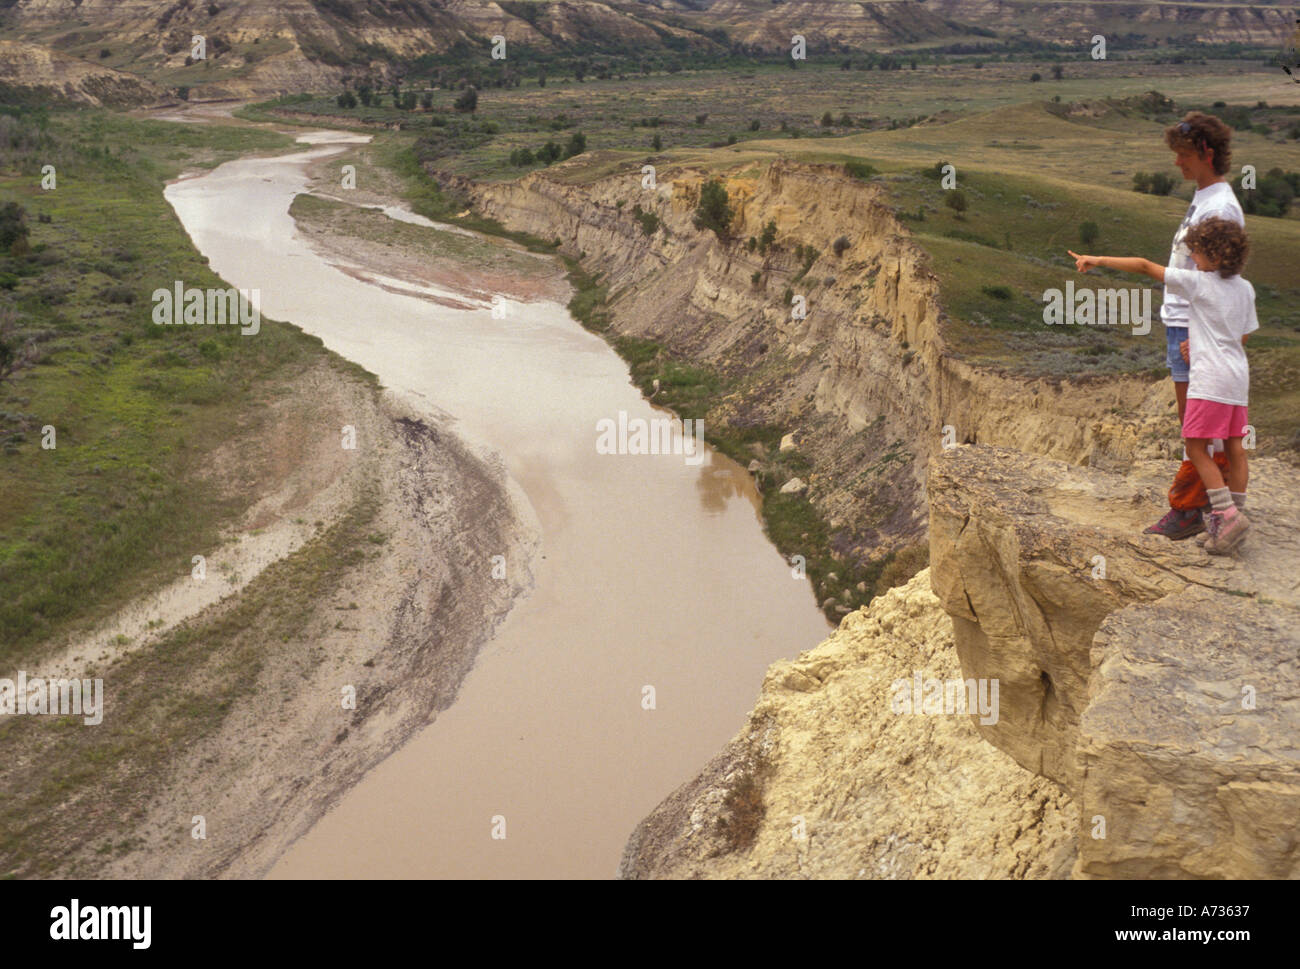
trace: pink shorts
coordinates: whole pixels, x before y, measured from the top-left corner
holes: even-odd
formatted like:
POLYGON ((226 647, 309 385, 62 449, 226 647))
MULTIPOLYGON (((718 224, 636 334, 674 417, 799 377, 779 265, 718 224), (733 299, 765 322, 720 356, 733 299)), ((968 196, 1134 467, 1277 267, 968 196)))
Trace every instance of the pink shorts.
POLYGON ((1245 428, 1249 421, 1247 407, 1200 399, 1188 398, 1181 432, 1184 439, 1225 439, 1245 436, 1245 428))

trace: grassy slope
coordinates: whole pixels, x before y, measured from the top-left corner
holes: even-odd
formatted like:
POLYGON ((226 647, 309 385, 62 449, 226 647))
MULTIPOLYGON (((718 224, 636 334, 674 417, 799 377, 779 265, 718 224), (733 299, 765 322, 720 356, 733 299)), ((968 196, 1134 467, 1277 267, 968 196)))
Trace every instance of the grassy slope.
POLYGON ((278 381, 330 356, 296 327, 264 321, 259 335, 242 337, 236 328, 175 329, 152 324, 150 292, 179 279, 192 286, 223 285, 198 256, 161 192, 163 181, 188 166, 209 166, 246 151, 283 148, 289 141, 271 132, 132 120, 97 111, 53 114, 41 147, 0 157, 0 201, 16 200, 29 212, 32 252, 0 260, 20 280, 7 298, 19 314, 19 338, 37 340, 44 359, 0 386, 0 585, 0 663, 9 668, 31 658, 42 640, 75 623, 96 618, 121 601, 189 571, 191 556, 214 547, 221 525, 257 500, 256 481, 229 483, 210 477, 210 457, 217 448, 258 427, 262 402, 279 392, 278 381), (39 167, 48 161, 58 166, 58 188, 47 193, 39 187, 39 167), (56 427, 57 448, 41 448, 41 427, 56 427))

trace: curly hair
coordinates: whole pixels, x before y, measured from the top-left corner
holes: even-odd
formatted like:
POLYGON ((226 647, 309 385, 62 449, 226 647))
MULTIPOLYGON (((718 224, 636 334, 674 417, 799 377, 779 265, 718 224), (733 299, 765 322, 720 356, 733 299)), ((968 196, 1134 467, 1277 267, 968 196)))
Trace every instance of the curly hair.
POLYGON ((1207 150, 1213 150, 1212 165, 1216 174, 1225 175, 1229 171, 1231 156, 1230 146, 1232 131, 1227 125, 1215 116, 1195 111, 1188 113, 1182 121, 1165 129, 1165 143, 1174 151, 1188 149, 1200 156, 1207 150))
POLYGON ((1227 278, 1240 274, 1249 255, 1249 241, 1245 230, 1234 222, 1216 217, 1209 217, 1198 222, 1189 228, 1184 240, 1191 251, 1201 253, 1213 261, 1220 277, 1227 278))

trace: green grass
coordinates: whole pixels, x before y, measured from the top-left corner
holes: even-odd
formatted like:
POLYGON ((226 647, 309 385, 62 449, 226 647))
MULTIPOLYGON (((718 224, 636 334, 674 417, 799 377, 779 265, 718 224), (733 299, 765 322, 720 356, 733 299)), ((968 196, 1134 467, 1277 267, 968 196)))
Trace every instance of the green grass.
POLYGON ((18 323, 18 341, 39 347, 41 362, 0 383, 0 581, 0 662, 7 666, 33 658, 40 644, 64 628, 102 616, 117 604, 189 572, 191 557, 217 545, 221 526, 256 501, 255 482, 226 482, 212 474, 211 456, 217 448, 257 429, 283 381, 312 364, 331 359, 350 374, 360 372, 326 353, 318 340, 289 325, 264 320, 257 336, 242 337, 234 326, 200 332, 153 325, 149 293, 178 279, 191 286, 224 286, 195 251, 162 193, 163 182, 187 167, 206 167, 245 151, 283 149, 290 142, 273 132, 135 120, 106 112, 85 110, 20 116, 31 143, 0 156, 0 201, 17 200, 30 221, 30 253, 0 257, 0 270, 14 272, 21 281, 5 298, 18 323), (38 185, 41 164, 56 164, 59 187, 45 193, 38 185), (57 448, 42 449, 42 427, 55 427, 57 448))

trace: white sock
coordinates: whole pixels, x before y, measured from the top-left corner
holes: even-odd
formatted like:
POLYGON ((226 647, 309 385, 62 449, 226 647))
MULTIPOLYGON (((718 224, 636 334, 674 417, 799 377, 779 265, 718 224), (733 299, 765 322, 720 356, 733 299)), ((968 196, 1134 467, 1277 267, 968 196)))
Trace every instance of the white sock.
POLYGON ((1207 488, 1207 494, 1210 499, 1213 511, 1222 513, 1234 507, 1229 488, 1225 487, 1214 489, 1207 488))

